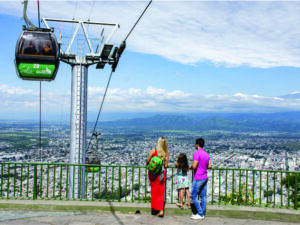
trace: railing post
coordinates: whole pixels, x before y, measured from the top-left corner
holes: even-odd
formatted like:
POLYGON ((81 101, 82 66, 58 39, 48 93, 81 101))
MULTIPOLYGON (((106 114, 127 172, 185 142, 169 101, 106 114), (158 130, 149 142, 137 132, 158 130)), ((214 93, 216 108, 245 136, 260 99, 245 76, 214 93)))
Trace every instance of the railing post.
POLYGON ((295 201, 294 206, 296 210, 298 207, 298 180, 297 179, 298 175, 299 174, 295 173, 295 196, 294 194, 295 198, 295 201))
POLYGON ((107 167, 106 165, 105 170, 105 197, 107 201, 107 171, 108 173, 107 169, 108 171, 107 167))
POLYGON ((1 188, 0 186, 1 193, 0 197, 2 198, 3 194, 2 191, 3 193, 3 174, 4 164, 2 164, 1 167, 1 188))
POLYGON ((34 175, 33 180, 34 178, 33 185, 33 199, 35 200, 37 197, 37 166, 38 165, 34 164, 34 175))
POLYGON ((29 195, 29 168, 30 168, 28 163, 27 168, 27 185, 26 189, 27 193, 26 191, 26 196, 28 199, 29 195))
POLYGON ((7 180, 7 199, 9 199, 9 190, 10 184, 9 182, 10 178, 9 180, 10 176, 10 164, 8 164, 7 180))
POLYGON ((274 200, 273 198, 274 202, 273 205, 275 208, 276 198, 276 172, 274 172, 274 173, 273 177, 274 175, 273 179, 274 179, 273 187, 274 191, 273 189, 274 194, 273 192, 274 196, 274 200))
MULTIPOLYGON (((85 196, 84 194, 84 199, 87 200, 88 198, 88 192, 87 194, 88 190, 88 182, 89 174, 88 173, 84 173, 85 176, 82 177, 85 177, 85 186, 84 184, 85 189, 83 189, 85 193, 84 192, 85 196)), ((86 167, 84 166, 85 167, 81 168, 80 172, 81 171, 82 174, 82 169, 84 169, 84 172, 86 167)), ((82 191, 80 188, 81 192, 82 192, 82 191)))
POLYGON ((245 202, 246 200, 245 204, 248 205, 248 170, 246 170, 246 191, 245 202))
POLYGON ((242 193, 241 186, 241 168, 239 171, 239 189, 238 200, 238 204, 240 204, 241 196, 242 196, 241 191, 242 193))
POLYGON ((267 200, 266 198, 267 203, 266 201, 266 206, 268 206, 269 202, 269 171, 267 171, 267 188, 266 186, 267 190, 267 200))
POLYGON ((252 206, 256 205, 255 204, 255 172, 257 172, 253 170, 252 173, 252 177, 253 175, 252 180, 252 206))
POLYGON ((40 165, 41 170, 40 175, 40 187, 39 194, 40 192, 40 197, 42 197, 43 191, 43 164, 40 165))
POLYGON ((15 199, 16 185, 16 175, 17 177, 16 168, 16 162, 14 165, 14 189, 13 196, 15 199))
POLYGON ((134 192, 133 194, 134 190, 134 167, 132 167, 132 188, 131 192, 132 198, 131 196, 132 203, 134 201, 133 196, 134 192))
MULTIPOLYGON (((23 179, 23 164, 21 164, 21 174, 20 187, 20 196, 22 199, 22 193, 23 179)), ((0 197, 2 197, 2 193, 1 191, 1 196, 0 197)))
POLYGON ((283 187, 282 180, 283 174, 281 170, 280 184, 281 186, 281 207, 283 207, 283 187))
POLYGON ((262 202, 261 199, 262 185, 262 172, 260 169, 260 196, 259 201, 260 207, 262 202))
POLYGON ((121 200, 121 166, 119 166, 119 174, 118 189, 118 202, 122 201, 121 200))
POLYGON ((228 201, 227 197, 228 199, 227 192, 227 188, 228 180, 227 182, 228 178, 228 170, 226 167, 225 181, 225 205, 227 205, 227 199, 228 201))
POLYGON ((214 201, 213 203, 214 195, 214 169, 212 169, 212 200, 211 204, 213 205, 214 201))
POLYGON ((171 205, 173 202, 173 180, 174 172, 174 168, 172 168, 172 173, 171 177, 172 175, 171 180, 171 205))
POLYGON ((125 200, 127 203, 127 185, 128 171, 128 167, 126 167, 125 176, 125 200))
POLYGON ((61 201, 62 197, 62 195, 61 197, 62 193, 62 163, 60 166, 60 182, 59 186, 60 184, 60 188, 59 195, 61 201))
POLYGON ((53 174, 53 190, 52 197, 55 198, 55 187, 56 173, 56 165, 54 165, 53 171, 54 169, 53 174))
MULTIPOLYGON (((94 201, 94 188, 95 176, 95 172, 93 172, 92 175, 92 193, 91 191, 92 197, 92 201, 94 201)), ((88 176, 87 172, 86 174, 86 178, 88 176)))
POLYGON ((220 206, 220 201, 221 187, 221 169, 219 169, 219 190, 218 203, 220 206))
POLYGON ((114 167, 112 167, 112 181, 111 194, 112 201, 114 201, 114 167))
POLYGON ((100 166, 98 177, 98 198, 100 201, 101 197, 101 172, 102 168, 100 166))
POLYGON ((288 193, 288 207, 290 207, 290 174, 291 173, 287 172, 288 180, 288 191, 287 189, 288 193))
MULTIPOLYGON (((82 184, 82 171, 81 173, 82 169, 82 167, 80 164, 79 168, 79 172, 80 170, 79 175, 79 189, 76 189, 76 191, 78 191, 77 195, 79 195, 79 199, 81 200, 83 196, 82 193, 82 188, 81 190, 82 184)), ((76 177, 76 174, 75 175, 76 177)))
POLYGON ((167 170, 168 170, 166 167, 165 172, 166 179, 165 184, 164 197, 164 201, 166 204, 167 198, 167 194, 166 196, 167 190, 167 170))
POLYGON ((75 196, 75 174, 77 173, 74 172, 76 168, 73 164, 72 170, 71 168, 70 175, 72 176, 70 176, 72 180, 72 186, 71 184, 72 188, 72 197, 74 200, 75 196))
POLYGON ((140 177, 141 173, 141 169, 139 166, 138 180, 138 188, 139 186, 138 191, 138 197, 139 203, 141 199, 140 198, 140 186, 141 188, 140 183, 140 177))
POLYGON ((147 201, 147 169, 145 166, 145 204, 147 201))
POLYGON ((234 178, 235 178, 234 171, 235 171, 233 168, 232 173, 232 203, 234 200, 234 194, 236 194, 235 192, 234 185, 235 181, 234 178))
POLYGON ((47 168, 47 185, 46 198, 48 199, 49 198, 48 193, 49 195, 49 172, 50 168, 48 163, 47 168))
POLYGON ((66 173, 66 183, 65 190, 66 188, 65 194, 66 192, 66 198, 68 198, 69 188, 69 165, 66 165, 67 172, 66 173))

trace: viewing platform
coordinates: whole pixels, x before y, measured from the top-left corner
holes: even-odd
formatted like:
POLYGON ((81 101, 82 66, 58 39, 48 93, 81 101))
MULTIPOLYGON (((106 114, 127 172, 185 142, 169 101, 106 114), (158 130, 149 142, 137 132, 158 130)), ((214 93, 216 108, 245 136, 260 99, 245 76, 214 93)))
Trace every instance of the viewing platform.
POLYGON ((177 208, 175 204, 166 204, 164 218, 160 218, 151 215, 150 203, 132 203, 106 202, 79 200, 62 201, 58 200, 10 200, 2 199, 0 202, 0 224, 25 224, 29 225, 42 224, 65 224, 76 225, 83 224, 87 225, 98 224, 173 224, 212 224, 216 225, 227 224, 248 224, 252 225, 267 224, 283 225, 300 223, 300 211, 292 209, 284 209, 260 207, 238 206, 218 206, 208 205, 206 218, 202 221, 194 221, 190 219, 191 214, 191 210, 187 208, 183 210, 177 208))
POLYGON ((151 215, 150 202, 151 198, 149 181, 145 166, 97 165, 38 163, 14 163, 0 163, 0 201, 1 215, 0 224, 117 224, 194 224, 198 223, 205 224, 268 224, 279 224, 300 223, 299 199, 300 195, 300 172, 227 168, 214 168, 208 172, 209 180, 207 188, 207 217, 202 221, 194 221, 189 218, 192 214, 191 210, 186 208, 182 210, 176 207, 178 200, 178 193, 176 187, 176 168, 170 166, 167 170, 165 218, 161 219, 151 215), (87 171, 91 166, 100 168, 91 173, 87 172, 84 180, 79 180, 79 187, 84 190, 83 195, 70 184, 75 182, 74 178, 69 176, 70 168, 87 171), (74 198, 68 197, 71 191, 74 198))

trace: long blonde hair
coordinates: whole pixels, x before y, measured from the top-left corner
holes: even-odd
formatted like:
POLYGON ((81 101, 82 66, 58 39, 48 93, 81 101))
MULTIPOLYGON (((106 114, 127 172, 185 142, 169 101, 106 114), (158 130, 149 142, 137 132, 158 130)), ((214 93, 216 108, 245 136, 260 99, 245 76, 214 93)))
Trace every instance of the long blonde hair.
POLYGON ((158 140, 156 148, 159 156, 163 161, 166 161, 166 154, 168 154, 167 143, 165 138, 164 137, 160 137, 158 140))

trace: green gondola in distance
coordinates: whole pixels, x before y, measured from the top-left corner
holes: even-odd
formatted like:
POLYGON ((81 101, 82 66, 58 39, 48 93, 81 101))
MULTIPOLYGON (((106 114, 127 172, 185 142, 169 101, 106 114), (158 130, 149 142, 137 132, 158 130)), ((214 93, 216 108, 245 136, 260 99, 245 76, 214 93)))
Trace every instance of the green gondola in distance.
POLYGON ((49 81, 54 80, 59 66, 59 50, 57 41, 52 31, 48 29, 38 29, 36 30, 27 30, 23 31, 19 38, 16 46, 15 59, 15 64, 17 73, 21 79, 28 80, 49 81))
POLYGON ((86 157, 86 164, 93 164, 93 166, 86 166, 86 170, 87 174, 89 172, 99 172, 101 168, 100 166, 101 166, 100 158, 94 155, 89 155, 91 156, 86 157), (96 165, 98 166, 95 166, 96 165))
POLYGON ((100 167, 86 167, 86 172, 88 173, 99 172, 100 171, 100 167))

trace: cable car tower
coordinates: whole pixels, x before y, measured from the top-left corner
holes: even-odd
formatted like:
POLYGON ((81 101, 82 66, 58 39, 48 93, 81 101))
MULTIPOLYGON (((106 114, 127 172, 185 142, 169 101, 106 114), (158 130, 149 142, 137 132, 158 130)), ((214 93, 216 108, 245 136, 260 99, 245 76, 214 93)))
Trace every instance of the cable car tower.
MULTIPOLYGON (((107 63, 112 65, 112 70, 114 71, 121 55, 125 48, 125 42, 119 47, 115 47, 112 56, 110 53, 114 46, 108 42, 120 24, 113 23, 105 23, 86 21, 66 20, 42 18, 42 22, 45 24, 46 28, 38 28, 33 25, 27 17, 26 13, 28 0, 25 0, 23 17, 25 21, 29 26, 23 26, 23 31, 18 40, 16 47, 16 55, 15 64, 17 73, 21 79, 25 80, 54 81, 58 69, 59 61, 63 61, 72 67, 71 96, 71 132, 70 155, 69 163, 74 164, 85 164, 86 154, 87 113, 88 66, 97 64, 96 69, 103 69, 107 63), (62 42, 57 43, 54 33, 54 29, 49 27, 48 22, 69 23, 77 25, 66 51, 63 51, 60 47, 62 42), (74 53, 70 52, 73 43, 78 33, 79 28, 81 28, 88 46, 90 51, 83 56, 78 56, 74 53), (102 26, 101 36, 99 38, 99 43, 102 44, 97 52, 94 52, 86 30, 86 25, 102 26), (112 27, 110 33, 104 41, 104 27, 112 27), (52 51, 46 54, 43 47, 47 47, 52 51)), ((69 173, 69 189, 68 198, 77 198, 84 197, 85 193, 85 167, 71 166, 69 173)))
MULTIPOLYGON (((20 78, 26 80, 53 81, 57 72, 60 60, 72 66, 71 97, 71 130, 70 153, 69 163, 76 165, 69 167, 68 190, 68 196, 70 199, 77 198, 84 198, 85 192, 86 168, 79 164, 86 164, 86 152, 88 148, 86 145, 87 123, 88 67, 96 63, 96 69, 103 69, 106 64, 110 64, 112 69, 106 88, 98 115, 97 121, 94 128, 93 135, 95 130, 103 104, 111 77, 117 66, 120 58, 126 47, 126 41, 152 2, 151 0, 127 35, 123 42, 118 47, 109 42, 116 29, 120 27, 118 23, 106 23, 87 21, 65 20, 60 19, 42 18, 42 22, 45 24, 46 28, 38 28, 33 25, 27 17, 26 13, 28 0, 24 0, 24 7, 23 18, 30 27, 23 27, 24 31, 19 37, 16 48, 16 58, 15 63, 17 72, 20 78), (66 50, 61 50, 61 40, 57 43, 54 33, 54 29, 49 27, 48 22, 76 24, 75 30, 66 50), (71 52, 71 48, 80 28, 81 28, 90 51, 83 56, 79 56, 71 52), (94 52, 87 32, 86 25, 91 25, 100 26, 102 30, 99 40, 99 48, 94 52), (111 31, 105 39, 104 36, 104 28, 109 27, 111 31)), ((90 168, 94 170, 96 167, 91 166, 90 168)))
MULTIPOLYGON (((113 48, 113 44, 110 44, 109 41, 115 31, 119 26, 119 24, 114 24, 86 21, 64 20, 57 19, 43 18, 42 21, 49 30, 48 22, 71 23, 76 25, 75 31, 65 52, 60 51, 60 60, 68 64, 72 67, 71 96, 71 132, 70 155, 69 163, 74 164, 86 164, 86 144, 87 122, 87 106, 88 72, 88 68, 90 65, 97 64, 97 69, 103 69, 106 64, 114 65, 120 56, 120 48, 115 47, 112 55, 110 57, 110 53, 113 48), (103 45, 98 52, 94 52, 89 39, 85 25, 94 25, 104 27, 108 26, 112 27, 112 31, 105 40, 103 45), (72 45, 80 27, 81 27, 90 51, 83 56, 78 56, 74 53, 70 52, 72 45)), ((85 196, 85 168, 77 166, 78 167, 70 167, 69 176, 69 192, 68 194, 69 198, 80 198, 85 196), (74 183, 72 182, 74 178, 74 183)), ((99 40, 101 42, 101 36, 99 40)), ((124 45, 122 53, 125 47, 124 45)))

